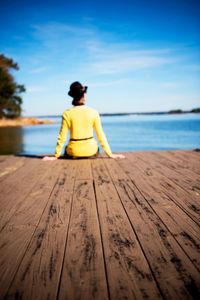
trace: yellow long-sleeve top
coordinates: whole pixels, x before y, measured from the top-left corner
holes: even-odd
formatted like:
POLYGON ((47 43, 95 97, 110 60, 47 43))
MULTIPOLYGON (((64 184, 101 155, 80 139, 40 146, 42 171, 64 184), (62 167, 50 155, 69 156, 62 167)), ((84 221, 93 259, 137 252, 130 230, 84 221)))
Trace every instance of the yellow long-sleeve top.
POLYGON ((93 138, 85 140, 80 140, 93 137, 93 130, 95 130, 98 139, 102 147, 109 157, 112 153, 103 130, 99 114, 97 111, 84 105, 79 106, 75 106, 65 111, 62 116, 62 122, 58 138, 57 143, 55 154, 56 158, 60 156, 64 144, 66 140, 68 130, 70 130, 70 139, 75 139, 79 141, 72 141, 70 140, 66 148, 67 154, 71 156, 82 157, 92 156, 98 152, 98 146, 97 141, 93 138))

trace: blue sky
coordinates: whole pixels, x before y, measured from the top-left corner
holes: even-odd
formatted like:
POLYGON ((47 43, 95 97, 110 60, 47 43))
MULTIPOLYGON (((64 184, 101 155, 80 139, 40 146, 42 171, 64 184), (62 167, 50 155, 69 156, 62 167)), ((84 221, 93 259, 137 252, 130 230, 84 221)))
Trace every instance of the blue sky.
POLYGON ((14 59, 20 65, 20 70, 14 73, 17 81, 26 86, 27 91, 23 96, 23 115, 45 115, 60 114, 67 108, 71 106, 71 99, 67 94, 69 86, 72 82, 77 80, 88 86, 87 104, 101 112, 125 112, 162 111, 180 108, 185 110, 200 107, 200 1, 196 0, 156 0, 97 1, 42 1, 14 1, 8 0, 1 4, 0 36, 1 44, 0 52, 14 59))

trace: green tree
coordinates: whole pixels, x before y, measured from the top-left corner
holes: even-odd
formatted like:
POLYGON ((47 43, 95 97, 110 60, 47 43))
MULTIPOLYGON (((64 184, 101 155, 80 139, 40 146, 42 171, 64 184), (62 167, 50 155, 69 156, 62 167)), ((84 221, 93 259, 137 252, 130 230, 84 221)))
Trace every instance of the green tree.
POLYGON ((20 97, 20 93, 25 92, 25 87, 16 83, 12 74, 11 73, 12 70, 19 70, 19 68, 18 64, 13 61, 12 59, 8 58, 2 54, 0 56, 0 118, 5 117, 16 117, 20 116, 22 108, 21 109, 22 102, 22 98, 20 97))

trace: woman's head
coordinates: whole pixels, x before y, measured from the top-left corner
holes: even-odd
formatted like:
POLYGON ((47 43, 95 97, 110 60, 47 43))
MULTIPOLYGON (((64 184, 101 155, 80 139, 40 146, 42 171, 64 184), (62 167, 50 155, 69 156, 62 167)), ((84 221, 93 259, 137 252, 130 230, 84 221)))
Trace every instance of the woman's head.
POLYGON ((84 95, 87 91, 87 86, 83 86, 82 84, 77 81, 75 82, 74 82, 70 85, 70 89, 68 93, 68 95, 72 97, 73 99, 72 104, 75 105, 83 105, 84 103, 84 95))

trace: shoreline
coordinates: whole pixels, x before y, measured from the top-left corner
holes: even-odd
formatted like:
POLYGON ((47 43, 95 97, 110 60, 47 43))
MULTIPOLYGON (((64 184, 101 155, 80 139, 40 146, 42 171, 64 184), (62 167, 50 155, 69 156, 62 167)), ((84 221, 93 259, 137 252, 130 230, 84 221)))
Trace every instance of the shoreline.
MULTIPOLYGON (((56 122, 57 121, 46 119, 43 118, 49 118, 62 117, 62 115, 48 115, 44 116, 40 115, 42 116, 24 117, 20 117, 12 119, 6 118, 4 118, 0 119, 0 128, 3 127, 15 127, 32 126, 49 124, 55 124, 56 122)), ((153 112, 132 112, 112 113, 100 113, 101 118, 102 117, 112 117, 119 116, 146 115, 146 116, 151 115, 173 115, 194 114, 200 114, 200 109, 196 109, 188 111, 176 110, 167 111, 153 112)))
POLYGON ((113 113, 100 113, 101 116, 121 116, 138 115, 174 115, 191 114, 198 114, 200 113, 200 109, 196 109, 185 111, 181 110, 177 109, 179 110, 162 111, 161 111, 153 112, 155 111, 149 112, 131 112, 113 113))
MULTIPOLYGON (((200 114, 200 110, 196 111, 181 111, 173 110, 171 111, 167 111, 149 112, 124 112, 106 113, 100 113, 99 112, 100 116, 105 117, 109 116, 113 117, 118 116, 123 116, 140 115, 146 115, 144 116, 153 115, 175 115, 192 114, 200 114)), ((62 115, 41 115, 37 117, 40 118, 55 118, 62 117, 62 115)))
POLYGON ((34 117, 19 117, 14 119, 10 119, 4 118, 0 119, 0 127, 6 127, 29 126, 33 126, 47 124, 54 124, 55 122, 56 121, 42 119, 34 117))

